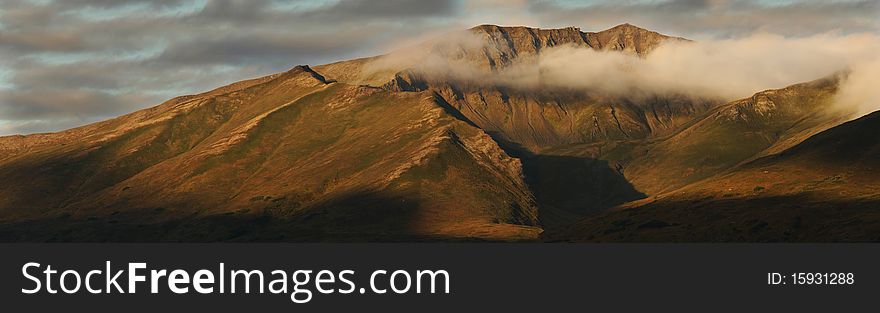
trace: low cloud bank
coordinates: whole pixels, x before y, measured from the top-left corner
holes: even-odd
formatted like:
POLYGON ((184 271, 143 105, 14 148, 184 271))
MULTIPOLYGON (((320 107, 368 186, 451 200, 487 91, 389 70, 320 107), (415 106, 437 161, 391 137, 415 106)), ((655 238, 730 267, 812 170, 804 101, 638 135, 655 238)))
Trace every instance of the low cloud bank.
POLYGON ((462 81, 472 84, 493 84, 524 88, 561 88, 595 90, 621 95, 674 93, 731 100, 747 97, 762 90, 778 88, 840 74, 843 80, 837 98, 839 106, 862 113, 880 110, 880 88, 875 87, 880 78, 880 37, 875 34, 856 34, 846 35, 822 34, 808 37, 792 38, 772 34, 762 33, 736 39, 693 42, 671 42, 662 45, 644 57, 613 51, 598 51, 581 47, 559 46, 543 50, 537 58, 521 57, 509 65, 492 70, 485 66, 475 66, 474 57, 485 49, 492 50, 497 43, 487 42, 475 35, 458 33, 414 48, 404 49, 377 60, 365 68, 368 73, 396 69, 412 68, 429 77, 462 81))
POLYGON ((757 34, 742 39, 687 43, 671 43, 662 45, 643 58, 615 52, 603 52, 565 47, 552 50, 542 56, 538 65, 541 75, 540 80, 547 84, 580 87, 596 86, 612 92, 625 92, 635 88, 660 93, 669 92, 691 93, 734 99, 749 96, 759 91, 817 79, 851 68, 858 72, 862 64, 877 58, 880 38, 869 35, 855 35, 839 37, 828 35, 791 39, 769 34, 757 34))

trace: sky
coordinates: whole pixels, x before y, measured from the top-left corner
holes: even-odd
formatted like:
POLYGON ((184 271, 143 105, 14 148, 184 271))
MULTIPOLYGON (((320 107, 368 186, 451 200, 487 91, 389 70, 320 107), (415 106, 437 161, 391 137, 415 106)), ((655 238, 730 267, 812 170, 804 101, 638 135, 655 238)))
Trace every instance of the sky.
POLYGON ((747 37, 757 33, 771 33, 790 39, 828 33, 843 35, 880 32, 880 0, 821 1, 817 0, 653 0, 589 1, 551 0, 484 0, 296 1, 274 0, 0 0, 0 135, 57 131, 103 120, 161 103, 171 97, 205 91, 237 81, 283 71, 300 64, 314 65, 385 53, 428 37, 481 24, 518 25, 546 28, 576 26, 585 31, 599 31, 625 22, 666 34, 698 40, 721 40, 747 37))

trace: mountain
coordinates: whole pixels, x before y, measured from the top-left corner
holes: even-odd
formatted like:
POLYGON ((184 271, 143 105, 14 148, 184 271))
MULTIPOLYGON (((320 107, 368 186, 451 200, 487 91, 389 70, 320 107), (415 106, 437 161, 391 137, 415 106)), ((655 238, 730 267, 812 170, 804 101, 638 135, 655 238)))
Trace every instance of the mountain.
POLYGON ((13 236, 32 236, 21 228, 39 227, 41 236, 12 238, 32 240, 129 240, 302 240, 308 238, 347 240, 412 239, 436 237, 533 238, 537 231, 536 204, 524 183, 520 162, 506 155, 485 132, 447 113, 432 93, 394 93, 378 89, 329 82, 308 67, 301 66, 279 75, 199 95, 174 99, 156 107, 83 128, 50 135, 38 135, 39 141, 0 163, 0 176, 8 183, 0 186, 0 204, 4 218, 35 221, 6 225, 17 230, 13 236))
POLYGON ((780 89, 760 92, 750 97, 721 105, 708 112, 687 127, 668 137, 650 143, 624 144, 605 150, 600 158, 608 159, 621 164, 626 172, 626 176, 638 189, 650 194, 662 193, 713 176, 744 162, 781 151, 816 133, 846 121, 848 113, 830 111, 841 77, 834 76, 812 82, 795 85, 780 89))
POLYGON ((560 232, 545 235, 552 240, 577 241, 778 241, 880 241, 880 178, 876 175, 880 166, 880 138, 874 135, 880 131, 880 111, 868 115, 821 132, 779 153, 759 158, 741 165, 737 169, 680 189, 588 218, 560 232))
POLYGON ((341 62, 315 67, 330 78, 346 83, 371 85, 398 92, 432 92, 462 118, 484 130, 511 155, 523 161, 527 182, 542 206, 543 225, 565 224, 572 219, 646 196, 630 184, 612 164, 593 155, 580 153, 559 155, 546 152, 576 145, 603 145, 616 142, 641 141, 668 136, 721 103, 721 99, 707 99, 675 94, 645 94, 631 93, 621 95, 595 90, 548 88, 525 88, 490 81, 506 71, 535 64, 547 49, 561 46, 598 51, 615 51, 642 57, 664 42, 689 42, 685 39, 663 35, 628 24, 624 24, 601 32, 583 32, 577 28, 543 29, 481 25, 460 33, 451 34, 402 51, 372 58, 341 62))
MULTIPOLYGON (((625 24, 601 32, 583 32, 577 28, 545 29, 483 25, 385 55, 316 66, 298 66, 286 72, 239 82, 200 94, 177 97, 159 105, 110 120, 56 133, 0 137, 0 241, 262 241, 581 240, 688 241, 796 239, 865 240, 870 238, 824 232, 812 238, 796 232, 737 237, 717 223, 757 219, 752 201, 769 201, 780 206, 805 203, 793 189, 818 177, 792 175, 790 191, 758 179, 768 161, 786 165, 782 174, 819 166, 836 139, 813 142, 850 117, 830 108, 844 73, 811 82, 761 92, 737 101, 635 90, 622 94, 596 89, 513 84, 498 78, 539 63, 543 54, 557 47, 645 57, 661 44, 690 42, 625 24), (693 201, 746 212, 732 217, 688 209, 693 201), (726 190, 737 181, 746 191, 726 190), (798 160, 812 156, 814 164, 783 160, 798 160)), ((852 167, 859 148, 858 136, 839 163, 852 167)), ((863 189, 829 200, 850 205, 863 189)), ((798 213, 781 208, 767 214, 775 219, 798 213)))
POLYGON ((720 103, 719 99, 699 99, 678 95, 649 95, 642 97, 624 97, 601 92, 585 92, 578 90, 527 89, 510 86, 459 79, 460 72, 491 77, 517 65, 535 63, 543 51, 558 46, 570 46, 575 48, 605 51, 618 51, 639 55, 647 54, 663 42, 686 42, 686 39, 667 36, 628 24, 624 24, 601 32, 583 32, 574 27, 559 29, 540 29, 524 27, 477 26, 465 32, 452 34, 400 52, 373 58, 339 62, 316 67, 318 71, 327 74, 329 78, 348 83, 378 86, 394 91, 433 91, 468 119, 500 140, 508 141, 534 152, 553 146, 621 139, 643 138, 671 132, 691 118, 720 103))

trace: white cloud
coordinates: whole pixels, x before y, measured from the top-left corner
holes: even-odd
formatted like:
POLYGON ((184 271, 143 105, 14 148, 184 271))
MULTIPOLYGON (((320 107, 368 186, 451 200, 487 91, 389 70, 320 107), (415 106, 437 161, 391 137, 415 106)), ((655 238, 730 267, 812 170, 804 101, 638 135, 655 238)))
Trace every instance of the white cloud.
POLYGON ((846 109, 855 109, 857 116, 880 110, 880 88, 878 88, 878 82, 880 82, 880 56, 871 61, 854 68, 852 73, 846 78, 845 82, 840 89, 837 96, 837 104, 846 109))
POLYGON ((759 91, 819 79, 850 68, 858 69, 862 64, 875 60, 880 49, 880 37, 872 34, 859 34, 839 36, 831 34, 823 34, 809 37, 791 38, 763 33, 737 39, 664 44, 643 58, 614 52, 603 52, 565 47, 553 49, 542 55, 538 67, 541 83, 569 87, 601 88, 613 92, 628 92, 633 89, 717 96, 730 100, 749 96, 759 91))

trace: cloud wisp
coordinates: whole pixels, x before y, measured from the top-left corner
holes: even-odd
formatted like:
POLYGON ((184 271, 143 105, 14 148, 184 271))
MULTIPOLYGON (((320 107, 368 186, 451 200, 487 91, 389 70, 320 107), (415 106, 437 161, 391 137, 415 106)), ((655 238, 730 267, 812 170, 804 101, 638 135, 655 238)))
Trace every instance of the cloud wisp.
POLYGON ((875 60, 864 63, 853 69, 851 73, 846 77, 836 97, 836 104, 843 109, 855 111, 855 116, 860 116, 880 110, 880 88, 878 88, 878 82, 880 82, 880 58, 873 59, 875 60))

